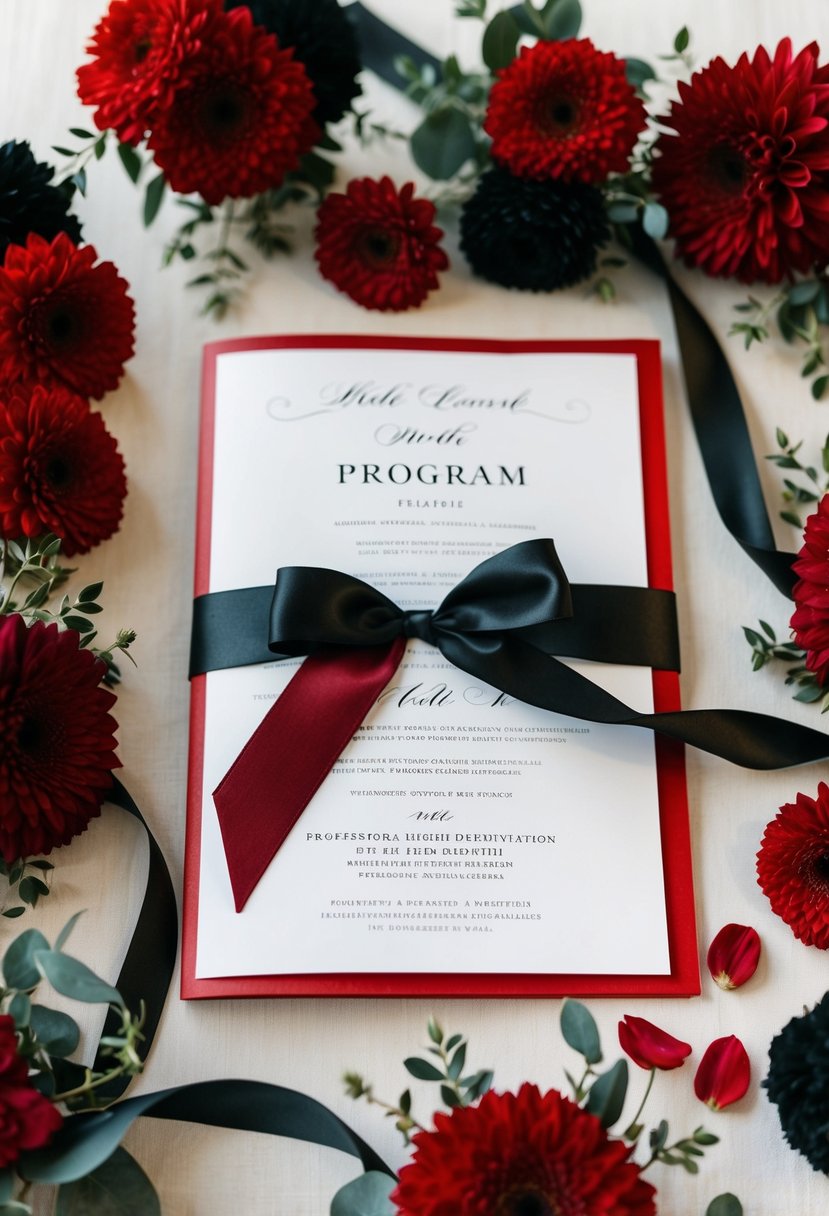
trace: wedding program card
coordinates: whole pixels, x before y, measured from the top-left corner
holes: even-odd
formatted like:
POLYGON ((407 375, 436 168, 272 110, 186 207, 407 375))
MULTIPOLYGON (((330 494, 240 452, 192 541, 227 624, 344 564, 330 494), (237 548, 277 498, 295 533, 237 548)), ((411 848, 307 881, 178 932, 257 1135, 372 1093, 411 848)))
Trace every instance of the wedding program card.
MULTIPOLYGON (((527 706, 451 666, 436 649, 414 639, 399 669, 309 804, 241 912, 236 913, 212 793, 302 660, 226 669, 194 678, 185 891, 183 996, 274 995, 401 995, 688 994, 699 991, 682 750, 642 729, 596 725, 527 706)), ((430 609, 480 561, 520 541, 551 536, 571 582, 671 587, 658 347, 649 341, 563 343, 384 339, 320 336, 212 343, 205 353, 196 594, 269 584, 283 565, 321 566, 347 572, 377 586, 404 609, 430 609)), ((567 660, 639 711, 678 707, 674 673, 567 660)))

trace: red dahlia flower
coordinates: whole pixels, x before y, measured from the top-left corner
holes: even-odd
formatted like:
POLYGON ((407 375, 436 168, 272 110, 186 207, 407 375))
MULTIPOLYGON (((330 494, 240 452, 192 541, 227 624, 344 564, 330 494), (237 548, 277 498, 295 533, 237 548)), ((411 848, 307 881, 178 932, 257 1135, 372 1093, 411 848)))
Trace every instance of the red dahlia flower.
POLYGON ((77 632, 35 622, 28 629, 19 614, 0 617, 0 855, 9 863, 29 855, 46 853, 84 831, 90 819, 98 815, 103 800, 112 783, 111 770, 120 765, 114 754, 116 723, 108 712, 116 698, 100 685, 103 666, 89 650, 79 648, 77 632))
POLYGON ((766 827, 757 857, 758 883, 770 902, 772 911, 782 918, 799 940, 822 949, 829 949, 829 786, 820 782, 816 800, 798 792, 795 804, 783 804, 775 818, 766 827))
POLYGON ((820 501, 815 512, 806 519, 802 546, 792 568, 799 578, 792 592, 796 608, 790 622, 796 644, 806 651, 806 667, 814 673, 819 686, 824 687, 829 681, 829 494, 820 501))
POLYGON ((156 114, 147 144, 172 189, 181 193, 197 192, 211 206, 229 198, 248 197, 280 185, 286 173, 296 168, 302 155, 309 150, 321 133, 311 116, 316 100, 306 71, 289 50, 281 50, 274 35, 255 25, 248 7, 240 7, 228 12, 211 7, 196 50, 182 63, 176 85, 167 103, 156 114))
POLYGON ((127 293, 127 285, 111 262, 95 263, 98 255, 92 246, 77 248, 65 233, 59 233, 51 243, 32 233, 25 246, 10 246, 0 273, 0 390, 19 384, 62 385, 83 396, 99 398, 119 384, 126 360, 133 354, 134 305, 127 293))
POLYGON ((78 94, 84 104, 98 106, 93 119, 100 130, 114 129, 122 141, 135 144, 141 141, 152 124, 159 108, 165 104, 180 75, 182 65, 198 49, 202 31, 211 14, 221 10, 223 0, 114 0, 96 28, 86 52, 95 58, 77 70, 78 94))
POLYGON ((631 1015, 625 1015, 624 1019, 618 1023, 618 1034, 620 1045, 627 1055, 641 1068, 648 1069, 671 1070, 680 1067, 691 1052, 691 1045, 676 1038, 645 1019, 631 1015))
POLYGON ((390 178, 384 177, 378 181, 368 178, 349 181, 345 194, 330 192, 319 208, 315 236, 318 244, 315 254, 321 274, 356 302, 366 308, 384 311, 400 311, 420 305, 430 291, 438 287, 437 271, 448 268, 448 258, 438 244, 444 233, 434 225, 435 207, 429 200, 414 198, 414 184, 406 183, 398 192, 390 178))
POLYGON ((741 986, 754 975, 757 968, 761 951, 761 944, 758 932, 751 927, 732 923, 724 926, 713 939, 707 953, 707 963, 711 976, 720 988, 726 991, 733 990, 741 986))
POLYGON ((62 539, 62 552, 69 557, 86 551, 118 530, 127 488, 123 461, 99 414, 90 410, 86 402, 62 388, 47 390, 37 385, 30 392, 12 396, 6 404, 0 401, 0 538, 37 537, 49 531, 62 539))
POLYGON ((747 1091, 750 1081, 750 1062, 742 1042, 734 1035, 717 1038, 708 1046, 701 1060, 694 1079, 694 1088, 696 1096, 713 1110, 720 1110, 742 1098, 747 1091))
POLYGON ((0 1015, 0 1170, 16 1162, 22 1152, 45 1146, 62 1124, 62 1116, 55 1106, 28 1083, 28 1066, 18 1054, 14 1020, 8 1015, 0 1015))
POLYGON ((624 172, 638 136, 645 126, 646 111, 626 78, 624 61, 609 53, 599 52, 588 38, 559 41, 540 41, 531 47, 522 47, 519 56, 500 72, 491 90, 484 128, 492 138, 492 157, 519 177, 600 183, 612 172, 624 172))
POLYGON ((654 1189, 640 1177, 639 1167, 628 1159, 631 1151, 623 1142, 610 1140, 598 1120, 553 1089, 542 1096, 536 1085, 524 1084, 517 1094, 487 1092, 477 1106, 454 1108, 450 1114, 435 1114, 435 1131, 418 1133, 413 1139, 416 1150, 413 1160, 400 1171, 399 1184, 390 1197, 400 1216, 519 1216, 527 1212, 539 1216, 646 1216, 655 1213, 654 1189))
POLYGON ((770 283, 825 265, 829 257, 829 67, 817 66, 818 46, 813 42, 793 58, 790 39, 781 40, 773 59, 761 46, 750 60, 744 53, 733 68, 718 57, 679 88, 680 98, 664 121, 673 133, 660 137, 653 167, 653 183, 670 215, 670 234, 675 238, 677 254, 710 275, 770 283))

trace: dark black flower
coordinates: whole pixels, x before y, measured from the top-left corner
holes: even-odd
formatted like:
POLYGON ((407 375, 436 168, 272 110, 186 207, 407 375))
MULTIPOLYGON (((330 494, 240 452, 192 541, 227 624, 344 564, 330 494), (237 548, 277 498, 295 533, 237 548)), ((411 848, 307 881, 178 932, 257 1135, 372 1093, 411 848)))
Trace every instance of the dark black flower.
POLYGON ((829 1173, 829 992, 814 1009, 800 1017, 793 1018, 772 1041, 769 1053, 769 1072, 764 1084, 771 1102, 776 1103, 783 1133, 790 1146, 805 1156, 816 1171, 829 1173))
POLYGON ((595 269, 597 251, 610 237, 602 193, 593 186, 578 182, 540 181, 517 178, 502 168, 494 168, 482 175, 475 193, 464 205, 460 222, 461 248, 476 275, 502 286, 541 291, 548 291, 571 286, 589 276, 595 269))
POLYGON ((80 239, 81 229, 76 217, 68 214, 69 200, 59 188, 50 184, 55 171, 47 164, 36 161, 27 142, 10 141, 0 146, 0 265, 3 261, 8 244, 25 244, 28 234, 34 232, 50 241, 60 232, 66 232, 76 244, 80 239))
POLYGON ((346 13, 335 0, 226 0, 225 7, 229 10, 243 5, 251 10, 254 22, 276 35, 281 47, 293 48, 296 59, 302 63, 312 83, 317 102, 313 117, 320 126, 337 121, 350 107, 352 101, 362 90, 356 79, 361 67, 358 43, 354 29, 346 13))

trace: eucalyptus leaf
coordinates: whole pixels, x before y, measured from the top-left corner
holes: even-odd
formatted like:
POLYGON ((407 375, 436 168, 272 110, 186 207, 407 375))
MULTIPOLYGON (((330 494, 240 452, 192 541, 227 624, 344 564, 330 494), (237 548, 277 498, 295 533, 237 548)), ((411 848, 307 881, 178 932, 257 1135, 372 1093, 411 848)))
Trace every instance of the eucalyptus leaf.
POLYGON ((806 304, 812 302, 817 296, 821 290, 821 285, 819 281, 815 280, 808 280, 794 284, 788 290, 788 299, 791 304, 797 306, 806 304))
POLYGON ((341 1188, 333 1197, 330 1209, 330 1216, 394 1216, 396 1209, 389 1199, 391 1192, 397 1184, 397 1180, 384 1173, 376 1171, 369 1171, 341 1188))
POLYGON ((404 1060, 404 1066, 411 1075, 420 1080, 431 1081, 440 1081, 444 1080, 444 1074, 429 1062, 416 1057, 411 1057, 404 1060))
POLYGON ((0 1203, 4 1203, 10 1199, 14 1190, 15 1180, 15 1173, 10 1169, 2 1169, 0 1172, 0 1203))
POLYGON ((75 1181, 64 1184, 59 1188, 55 1212, 57 1216, 161 1216, 160 1202, 150 1180, 138 1164, 123 1147, 118 1147, 109 1159, 91 1173, 75 1181))
POLYGON ((647 235, 656 240, 664 238, 668 232, 669 216, 665 207, 658 203, 650 202, 645 205, 642 219, 643 227, 647 235))
POLYGON ((653 68, 646 61, 633 57, 628 57, 625 61, 625 71, 627 80, 635 89, 640 90, 643 84, 649 80, 656 79, 656 74, 653 68))
POLYGON ((124 143, 119 143, 118 148, 118 154, 122 164, 128 176, 133 183, 136 183, 140 174, 142 167, 142 161, 140 156, 131 145, 124 143))
POLYGON ((485 64, 493 74, 511 63, 515 57, 520 31, 517 21, 510 11, 504 10, 497 13, 486 26, 482 42, 482 57, 485 64))
POLYGON ((476 148, 472 129, 468 118, 459 110, 450 105, 429 114, 412 134, 410 142, 411 154, 419 169, 435 180, 447 180, 454 176, 468 160, 474 157, 476 148))
POLYGON ((744 1209, 738 1198, 731 1193, 723 1193, 711 1201, 706 1210, 705 1216, 743 1216, 744 1209))
POLYGON ((461 1042, 451 1059, 448 1066, 448 1075, 453 1080, 457 1080, 461 1075, 465 1063, 466 1055, 466 1044, 461 1042))
POLYGON ((49 949, 49 944, 43 934, 34 929, 28 929, 18 936, 10 945, 3 958, 2 969, 6 986, 10 988, 29 990, 35 988, 41 979, 41 974, 35 962, 35 953, 49 949))
POLYGON ((602 1056, 598 1026, 586 1006, 575 1000, 566 1000, 562 1008, 560 1018, 561 1032, 567 1044, 582 1055, 588 1064, 601 1062, 602 1056))
POLYGON ((63 995, 84 1003, 111 1003, 123 1005, 123 1001, 118 991, 95 975, 86 965, 66 954, 46 949, 37 951, 35 959, 38 968, 55 990, 63 995))
POLYGON ((546 40, 562 40, 577 37, 580 28, 582 19, 582 12, 579 0, 548 0, 540 12, 546 40))
POLYGON ((8 1013, 12 1018, 17 1029, 21 1030, 25 1028, 29 1025, 31 1013, 31 1001, 29 996, 25 993, 17 992, 9 1003, 8 1009, 8 1013))
POLYGON ((143 222, 145 227, 149 227, 156 217, 161 206, 166 184, 164 174, 159 174, 148 182, 146 190, 143 211, 143 222))
POLYGON ((56 938, 54 946, 54 951, 61 951, 79 919, 84 913, 85 909, 73 914, 73 915, 65 925, 56 938))
POLYGON ((585 1109, 598 1117, 604 1128, 610 1128, 620 1117, 626 1096, 628 1081, 628 1067, 626 1059, 619 1059, 612 1068, 598 1078, 591 1087, 585 1109))
POLYGON ((39 1042, 51 1056, 65 1057, 71 1054, 78 1046, 80 1035, 77 1023, 68 1014, 40 1005, 32 1005, 30 1016, 30 1025, 39 1042))

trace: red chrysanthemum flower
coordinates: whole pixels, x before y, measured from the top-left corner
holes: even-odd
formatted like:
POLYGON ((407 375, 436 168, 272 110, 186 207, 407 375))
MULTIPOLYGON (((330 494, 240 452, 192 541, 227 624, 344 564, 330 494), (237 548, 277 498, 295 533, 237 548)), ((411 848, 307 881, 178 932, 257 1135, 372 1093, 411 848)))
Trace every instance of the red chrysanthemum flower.
POLYGON ((803 544, 792 567, 799 578, 792 591, 796 607, 790 621, 796 644, 806 651, 805 666, 814 673, 819 687, 825 687, 829 681, 829 494, 820 501, 815 512, 806 519, 803 544))
POLYGON ((16 384, 62 385, 85 397, 99 398, 119 384, 126 360, 133 354, 134 303, 127 293, 127 284, 110 261, 96 264, 97 254, 93 246, 76 247, 65 233, 59 233, 51 243, 32 233, 24 246, 10 246, 0 273, 0 386, 5 391, 16 384))
POLYGON ((401 1216, 545 1216, 648 1216, 656 1212, 653 1188, 640 1177, 639 1167, 629 1159, 631 1149, 620 1141, 610 1140, 598 1120, 553 1089, 542 1096, 536 1085, 524 1084, 516 1095, 487 1093, 476 1107, 454 1108, 450 1114, 436 1113, 434 1132, 421 1132, 413 1138, 416 1150, 412 1163, 401 1168, 398 1185, 391 1197, 401 1216))
POLYGON ((492 157, 516 176, 600 184, 611 172, 624 172, 638 136, 645 126, 646 110, 626 78, 624 62, 611 53, 599 52, 588 38, 559 41, 540 41, 531 47, 522 47, 517 58, 500 72, 491 90, 484 128, 492 138, 492 157))
POLYGON ((820 782, 816 800, 798 792, 795 804, 783 804, 775 818, 766 827, 757 857, 758 883, 770 902, 772 911, 782 918, 799 940, 822 949, 829 949, 829 786, 820 782))
POLYGON ((275 36, 254 24, 249 8, 241 7, 228 12, 211 9, 197 49, 182 66, 179 79, 169 101, 156 115, 147 145, 172 189, 181 193, 197 192, 211 206, 227 198, 248 197, 280 185, 286 172, 294 169, 319 136, 319 128, 310 116, 316 104, 312 86, 302 64, 294 60, 292 51, 280 49, 275 36))
POLYGON ((140 142, 151 127, 158 109, 165 104, 178 80, 183 65, 198 48, 202 31, 211 14, 221 9, 223 0, 113 0, 108 11, 99 23, 86 50, 95 59, 77 69, 78 94, 84 104, 97 106, 93 119, 100 130, 114 129, 122 141, 134 144, 140 142))
POLYGON ((315 233, 317 244, 315 255, 321 275, 364 308, 385 311, 400 311, 420 305, 430 291, 438 287, 437 271, 448 268, 448 258, 439 244, 444 232, 434 225, 435 207, 429 200, 414 198, 414 185, 406 182, 398 192, 390 178, 384 177, 378 181, 370 178, 354 179, 349 182, 345 194, 330 192, 319 208, 315 233))
POLYGON ((55 1106, 29 1084, 27 1063, 17 1054, 17 1041, 14 1022, 10 1015, 0 1015, 0 1149, 0 1170, 16 1162, 22 1152, 45 1146, 62 1124, 62 1116, 55 1106))
POLYGON ((670 215, 670 234, 675 238, 677 255, 713 276, 735 277, 742 282, 776 283, 795 272, 806 272, 829 261, 829 67, 818 67, 818 44, 812 43, 793 58, 790 39, 781 40, 773 59, 761 46, 750 60, 744 53, 733 68, 719 57, 679 87, 680 101, 673 104, 665 123, 673 133, 660 137, 653 167, 653 183, 670 215))
POLYGON ((77 632, 35 622, 28 629, 19 614, 0 617, 0 855, 9 863, 26 856, 46 853, 84 831, 90 819, 98 815, 103 800, 112 783, 112 769, 121 766, 114 753, 116 723, 109 712, 116 698, 100 685, 103 665, 89 650, 79 648, 77 632))
POLYGON ((0 400, 0 537, 6 539, 33 538, 49 531, 62 539, 62 552, 68 557, 86 552, 118 529, 127 488, 122 458, 99 413, 91 411, 84 400, 59 387, 50 391, 36 385, 30 394, 15 395, 5 404, 0 400))

